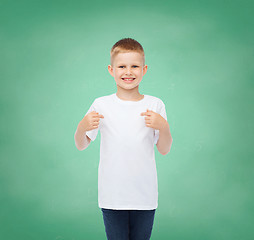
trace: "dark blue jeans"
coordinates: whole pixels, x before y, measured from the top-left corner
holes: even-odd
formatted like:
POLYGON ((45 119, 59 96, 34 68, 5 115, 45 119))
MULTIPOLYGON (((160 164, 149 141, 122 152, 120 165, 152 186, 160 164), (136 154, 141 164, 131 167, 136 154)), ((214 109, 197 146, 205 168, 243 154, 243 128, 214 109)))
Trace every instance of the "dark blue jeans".
POLYGON ((149 240, 151 235, 153 226, 155 211, 157 209, 149 210, 119 210, 107 209, 101 208, 102 211, 106 234, 108 240, 149 240))

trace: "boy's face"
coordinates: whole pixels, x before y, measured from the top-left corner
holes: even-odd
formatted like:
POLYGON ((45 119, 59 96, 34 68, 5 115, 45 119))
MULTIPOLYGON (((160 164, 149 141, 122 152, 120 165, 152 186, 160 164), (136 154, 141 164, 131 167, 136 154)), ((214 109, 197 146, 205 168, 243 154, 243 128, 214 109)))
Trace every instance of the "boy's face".
POLYGON ((120 53, 116 55, 113 61, 113 66, 109 65, 108 66, 109 73, 113 76, 115 80, 118 87, 125 89, 131 89, 138 88, 139 83, 141 82, 142 78, 147 71, 147 65, 143 66, 143 57, 140 53, 136 52, 126 52, 124 53, 120 53), (124 81, 125 78, 131 78, 131 81, 124 81))

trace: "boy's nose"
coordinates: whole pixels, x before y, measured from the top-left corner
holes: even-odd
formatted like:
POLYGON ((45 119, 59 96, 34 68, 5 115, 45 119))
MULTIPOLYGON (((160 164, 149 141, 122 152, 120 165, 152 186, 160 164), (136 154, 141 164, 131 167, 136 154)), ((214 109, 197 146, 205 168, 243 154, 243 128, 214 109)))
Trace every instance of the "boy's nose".
POLYGON ((126 73, 130 73, 132 71, 128 68, 126 68, 126 73))

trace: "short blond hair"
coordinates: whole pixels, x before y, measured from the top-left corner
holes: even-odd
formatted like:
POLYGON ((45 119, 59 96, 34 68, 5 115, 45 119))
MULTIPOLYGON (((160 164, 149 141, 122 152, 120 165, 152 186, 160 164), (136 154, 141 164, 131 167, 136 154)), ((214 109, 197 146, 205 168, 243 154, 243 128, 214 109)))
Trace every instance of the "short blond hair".
POLYGON ((143 67, 145 64, 145 57, 144 50, 141 44, 137 41, 131 38, 124 38, 115 43, 111 49, 110 54, 110 58, 111 66, 113 66, 113 61, 116 55, 120 53, 131 52, 131 51, 140 53, 143 57, 143 67))

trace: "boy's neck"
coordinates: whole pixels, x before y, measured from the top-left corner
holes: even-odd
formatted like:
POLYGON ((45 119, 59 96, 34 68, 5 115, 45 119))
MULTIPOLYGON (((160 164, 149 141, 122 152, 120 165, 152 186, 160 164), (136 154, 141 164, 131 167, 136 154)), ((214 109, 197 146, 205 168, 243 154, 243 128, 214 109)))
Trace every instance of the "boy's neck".
POLYGON ((123 100, 128 101, 138 101, 143 99, 144 97, 145 96, 139 93, 140 92, 135 93, 131 93, 127 92, 126 93, 122 92, 118 92, 120 91, 116 92, 117 97, 123 100))

